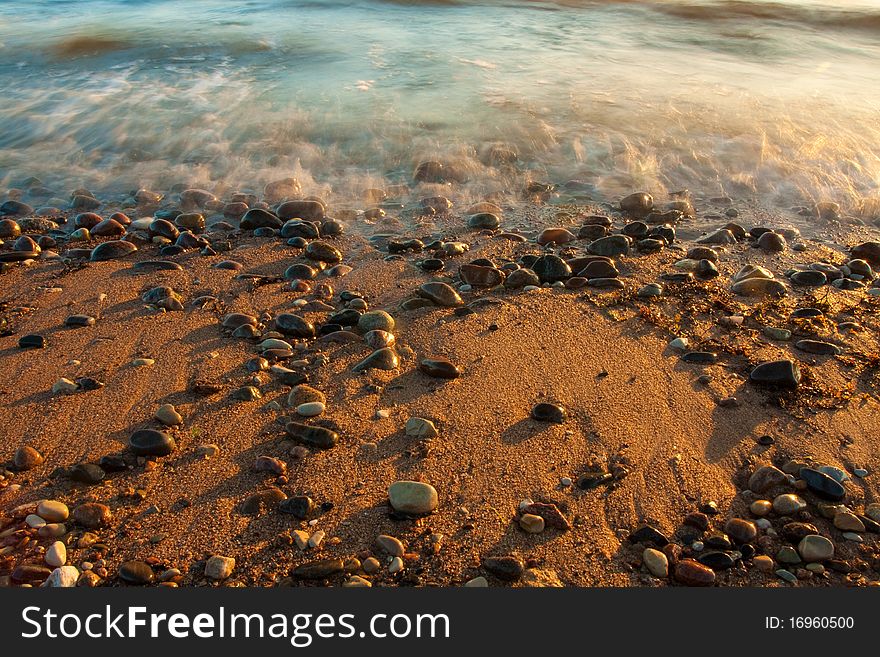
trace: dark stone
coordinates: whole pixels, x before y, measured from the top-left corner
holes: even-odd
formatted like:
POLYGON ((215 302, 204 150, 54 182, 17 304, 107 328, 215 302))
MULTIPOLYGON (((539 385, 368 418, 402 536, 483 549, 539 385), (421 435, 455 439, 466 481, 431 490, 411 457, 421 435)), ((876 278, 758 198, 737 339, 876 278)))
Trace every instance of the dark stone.
POLYGON ((536 259, 531 267, 532 271, 536 274, 542 283, 551 283, 564 280, 572 276, 572 269, 563 259, 558 256, 551 254, 546 254, 536 259))
POLYGON ((326 210, 322 203, 314 200, 295 200, 283 203, 277 207, 277 214, 279 218, 285 221, 292 219, 300 219, 305 221, 320 222, 324 219, 326 210))
POLYGON ((294 496, 283 500, 278 506, 278 510, 282 513, 292 515, 301 520, 306 520, 315 509, 315 505, 312 499, 307 496, 294 496))
POLYGON ((689 352, 684 354, 681 359, 684 362, 694 364, 713 364, 717 362, 718 358, 718 354, 714 352, 706 352, 697 351, 693 352, 689 352))
POLYGON ((826 274, 820 271, 810 270, 803 271, 798 271, 791 275, 791 281, 795 284, 805 286, 819 287, 826 284, 828 280, 826 274))
POLYGON ((16 200, 8 200, 0 204, 0 215, 7 216, 25 216, 33 214, 34 208, 26 203, 16 200))
POLYGON ((800 350, 808 353, 820 355, 838 355, 842 353, 842 349, 836 345, 832 343, 816 340, 804 339, 795 343, 795 347, 800 350))
POLYGON ((704 545, 708 548, 718 550, 728 550, 734 546, 727 535, 716 531, 703 539, 704 545))
POLYGON ((134 432, 129 439, 129 444, 135 454, 141 456, 166 456, 172 453, 176 448, 175 440, 168 434, 164 432, 152 429, 142 429, 134 432))
POLYGON ((707 566, 713 570, 724 570, 732 568, 735 564, 734 560, 728 553, 721 551, 710 551, 699 555, 696 560, 702 565, 707 566))
POLYGON ((819 534, 818 528, 813 524, 801 522, 789 522, 781 528, 781 535, 787 540, 793 543, 798 543, 806 536, 815 534, 819 534))
POLYGON ((542 402, 535 405, 531 411, 531 417, 536 420, 545 422, 561 424, 565 422, 567 418, 567 412, 562 406, 546 402, 542 402))
POLYGON ((131 254, 138 249, 133 243, 121 240, 112 240, 101 244, 94 248, 91 254, 91 260, 96 262, 117 259, 131 254))
POLYGON ((72 466, 67 472, 67 477, 73 481, 92 485, 100 483, 106 476, 105 470, 98 465, 88 463, 80 463, 72 466))
POLYGON ((491 574, 501 580, 511 582, 519 580, 522 576, 525 568, 523 561, 517 557, 513 556, 501 556, 499 557, 485 557, 481 560, 483 568, 491 574))
POLYGON ((281 229, 284 223, 280 218, 264 208, 251 208, 245 213, 240 222, 239 227, 244 230, 255 230, 261 228, 281 229))
POLYGON ((43 566, 32 564, 20 564, 11 572, 11 578, 15 581, 25 583, 29 583, 43 581, 48 578, 52 571, 51 569, 43 566))
POLYGON ((335 264, 342 261, 342 253, 332 245, 324 241, 318 240, 311 242, 307 245, 305 253, 308 258, 321 262, 335 264))
POLYGON ((459 295, 452 287, 445 283, 439 282, 428 282, 420 286, 418 290, 418 295, 423 298, 428 299, 438 306, 449 307, 454 307, 462 305, 463 301, 459 295))
POLYGON ((419 370, 429 376, 436 378, 449 379, 453 379, 457 378, 461 375, 461 371, 452 363, 447 359, 439 357, 422 359, 419 364, 419 370))
POLYGON ((315 337, 316 333, 314 325, 297 315, 286 313, 282 313, 275 317, 275 325, 276 329, 285 335, 301 338, 310 338, 315 337))
POLYGON ((590 490, 596 488, 602 484, 610 482, 613 478, 610 473, 598 472, 587 472, 579 476, 576 483, 577 487, 582 490, 590 490))
POLYGON ((119 578, 130 584, 136 584, 141 585, 154 583, 155 578, 155 574, 151 567, 146 562, 135 560, 123 562, 119 565, 118 572, 119 578))
POLYGON ((44 336, 35 334, 29 334, 21 337, 18 342, 18 346, 23 349, 41 349, 47 347, 47 342, 44 336))
POLYGON ((843 500, 846 494, 844 486, 833 478, 823 472, 810 468, 800 468, 799 477, 806 482, 809 490, 822 498, 833 501, 838 501, 843 500))
POLYGON ((333 447, 337 444, 339 437, 337 433, 324 427, 308 425, 296 422, 288 422, 285 426, 286 431, 293 439, 310 446, 322 449, 328 449, 333 447))
POLYGON ((648 525, 644 525, 631 533, 628 538, 630 543, 653 543, 661 547, 665 546, 669 541, 665 535, 655 528, 648 525))
POLYGON ((104 455, 99 460, 99 466, 106 472, 119 472, 127 470, 128 466, 123 457, 115 455, 104 455))
POLYGON ((93 326, 95 323, 95 318, 87 315, 71 315, 65 319, 65 326, 72 327, 84 327, 93 326))
POLYGON ((788 360, 779 360, 777 361, 770 361, 759 364, 750 372, 750 379, 753 383, 793 388, 797 387, 800 381, 801 376, 799 368, 795 362, 788 360))

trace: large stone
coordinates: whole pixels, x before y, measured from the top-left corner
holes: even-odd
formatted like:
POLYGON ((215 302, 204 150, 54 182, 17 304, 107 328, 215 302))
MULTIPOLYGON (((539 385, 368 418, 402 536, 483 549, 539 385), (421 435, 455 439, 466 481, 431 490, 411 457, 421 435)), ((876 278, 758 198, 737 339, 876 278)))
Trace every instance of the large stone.
POLYGON ((676 563, 674 572, 676 581, 688 586, 712 586, 715 581, 715 574, 712 569, 691 559, 682 559, 676 563))
POLYGON ((166 456, 172 453, 176 448, 176 444, 174 438, 164 432, 152 429, 141 429, 133 433, 129 439, 129 444, 135 454, 142 456, 166 456))
POLYGON ((750 380, 754 383, 766 385, 772 385, 791 388, 796 388, 800 381, 801 375, 799 367, 795 362, 788 360, 772 361, 764 362, 756 366, 750 373, 750 380))
POLYGON ((353 367, 353 371, 358 372, 363 372, 372 369, 377 369, 389 371, 396 369, 399 365, 399 358, 394 350, 389 347, 384 347, 376 350, 353 367))
POLYGON ((295 440, 307 445, 321 449, 328 449, 333 447, 337 444, 339 437, 337 433, 325 427, 308 425, 296 422, 288 422, 285 426, 285 431, 295 440))
POLYGON ((433 486, 420 482, 404 480, 395 482, 388 489, 389 499, 392 507, 399 512, 413 514, 426 514, 435 510, 439 503, 437 491, 433 486))
POLYGON ((668 576, 668 571, 669 565, 667 556, 662 552, 653 548, 646 548, 643 553, 642 558, 643 563, 652 575, 659 578, 664 578, 668 576))
POLYGON ((755 493, 761 494, 787 481, 785 473, 770 464, 759 468, 750 476, 748 483, 748 489, 755 493))
POLYGON ((418 290, 419 296, 429 300, 439 306, 448 307, 462 306, 463 302, 459 295, 452 287, 445 283, 435 281, 426 283, 420 286, 418 290))
POLYGON ((804 537, 798 545, 798 551, 805 562, 821 562, 833 558, 835 549, 833 544, 828 538, 818 535, 813 534, 804 537))
POLYGON ((93 249, 90 259, 93 261, 103 261, 121 258, 125 256, 129 255, 138 250, 136 245, 130 242, 119 240, 104 242, 93 249))
POLYGON ((214 555, 207 560, 205 566, 205 576, 214 580, 221 581, 230 577, 235 567, 236 561, 234 558, 220 555, 214 555))

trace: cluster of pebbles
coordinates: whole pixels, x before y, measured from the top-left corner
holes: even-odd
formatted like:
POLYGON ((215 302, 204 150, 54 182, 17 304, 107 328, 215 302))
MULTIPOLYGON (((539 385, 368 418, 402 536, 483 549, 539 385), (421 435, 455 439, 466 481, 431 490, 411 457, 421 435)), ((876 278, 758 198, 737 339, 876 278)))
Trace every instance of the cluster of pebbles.
MULTIPOLYGON (((696 216, 694 206, 684 194, 661 206, 646 192, 631 194, 603 214, 580 214, 577 225, 549 226, 534 234, 504 228, 504 209, 488 200, 468 207, 453 238, 376 233, 368 241, 389 262, 406 261, 431 277, 393 308, 372 309, 368 298, 354 290, 334 289, 352 269, 339 245, 348 221, 379 222, 395 207, 380 190, 367 190, 378 206, 332 218, 322 198, 303 198, 294 178, 268 184, 261 195, 237 192, 222 200, 206 190, 179 188, 166 195, 138 189, 112 214, 98 214, 104 204, 87 190, 75 190, 63 206, 34 208, 11 195, 0 207, 0 268, 33 267, 60 262, 69 268, 130 257, 134 272, 183 269, 174 257, 193 250, 236 277, 279 286, 296 296, 285 313, 233 312, 218 315, 218 335, 249 344, 248 380, 230 390, 213 381, 194 380, 188 392, 208 396, 223 393, 240 402, 260 400, 267 384, 287 389, 286 405, 273 402, 292 459, 336 447, 342 438, 328 414, 328 396, 310 383, 309 369, 322 365, 324 345, 361 343, 369 352, 352 366, 347 376, 412 367, 414 353, 398 343, 396 316, 428 307, 464 317, 489 296, 519 295, 546 289, 626 294, 641 304, 666 296, 670 287, 729 279, 725 287, 738 297, 776 298, 826 286, 840 293, 869 296, 880 294, 874 268, 880 266, 880 242, 858 243, 840 262, 808 262, 776 273, 763 265, 747 265, 725 275, 725 250, 743 245, 768 253, 807 250, 794 228, 746 227, 731 221, 683 246, 677 230, 696 216), (243 235, 281 241, 295 253, 281 277, 247 273, 242 263, 223 257, 243 235), (669 267, 652 281, 627 281, 633 260, 663 252, 676 254, 669 267), (472 239, 500 240, 523 250, 518 257, 467 259, 472 239)), ((792 461, 779 468, 767 464, 754 472, 734 504, 743 509, 729 517, 711 502, 688 515, 672 537, 648 524, 626 534, 632 565, 654 579, 699 586, 716 584, 721 574, 753 569, 789 583, 841 573, 854 582, 872 565, 859 560, 849 545, 861 545, 880 529, 880 506, 847 504, 847 473, 837 467, 792 461)), ((236 555, 212 554, 195 563, 171 565, 152 558, 119 562, 113 556, 114 511, 106 500, 93 499, 68 506, 63 500, 35 500, 5 508, 0 517, 0 580, 4 585, 95 586, 116 583, 174 585, 234 580, 236 555)), ((416 553, 397 537, 380 533, 370 549, 342 558, 322 558, 321 549, 340 542, 318 527, 318 517, 334 504, 286 493, 288 464, 276 454, 257 455, 252 468, 273 478, 273 484, 243 500, 238 510, 246 515, 277 513, 289 516, 296 527, 279 540, 306 555, 284 582, 311 580, 369 587, 377 577, 403 573, 410 564, 443 550, 443 534, 430 534, 428 555, 416 553)), ((57 466, 51 476, 88 487, 156 464, 184 448, 209 459, 221 450, 214 444, 193 444, 181 429, 187 420, 171 403, 157 404, 152 426, 131 431, 126 449, 88 462, 57 466)), ((467 580, 467 587, 507 582, 560 586, 556 576, 515 554, 485 554, 479 561, 483 574, 467 580)), ((423 481, 387 481, 388 514, 400 519, 419 519, 439 511, 443 498, 453 493, 423 481)), ((563 506, 549 500, 524 499, 511 513, 511 521, 525 536, 574 530, 563 506)), ((757 386, 796 390, 802 370, 795 356, 754 363, 748 378, 757 386)), ((147 288, 139 300, 160 313, 217 307, 221 301, 209 295, 189 299, 169 285, 147 288)), ((0 473, 0 494, 22 493, 16 475, 43 467, 47 459, 32 446, 22 445, 0 473)), ((415 368, 423 376, 445 381, 468 375, 466 369, 442 353, 416 355, 415 368)), ((572 410, 552 401, 537 401, 522 414, 539 423, 566 424, 572 410)), ((100 393, 105 383, 92 377, 60 378, 51 389, 55 395, 100 393)), ((592 472, 561 482, 562 489, 590 491, 610 484, 627 473, 592 472)), ((719 362, 719 352, 690 348, 686 337, 672 341, 685 363, 701 366, 719 362)), ((412 415, 405 423, 404 434, 423 441, 442 436, 433 420, 412 415)), ((794 351, 831 357, 845 352, 845 345, 804 338, 793 343, 794 351)), ((420 199, 414 213, 433 217, 452 216, 453 203, 442 195, 420 199)), ((19 336, 20 349, 52 349, 51 339, 38 333, 19 336)), ((94 326, 101 318, 77 313, 64 321, 70 330, 94 326)), ((763 334, 783 344, 791 340, 792 330, 767 325, 763 334)), ((824 314, 820 308, 801 308, 791 321, 808 321, 824 314)), ((427 164, 417 169, 418 182, 436 170, 427 164)), ((141 357, 131 364, 148 368, 153 360, 141 357)), ((725 318, 734 326, 744 318, 725 318)))

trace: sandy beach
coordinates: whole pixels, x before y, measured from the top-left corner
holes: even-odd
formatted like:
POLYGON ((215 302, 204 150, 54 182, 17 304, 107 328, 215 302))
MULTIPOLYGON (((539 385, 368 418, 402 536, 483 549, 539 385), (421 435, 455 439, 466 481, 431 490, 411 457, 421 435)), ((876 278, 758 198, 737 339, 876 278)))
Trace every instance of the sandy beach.
POLYGON ((679 586, 866 586, 880 583, 878 483, 878 288, 874 286, 880 251, 872 219, 829 204, 781 212, 721 197, 632 195, 605 204, 568 198, 571 186, 524 190, 522 201, 494 206, 458 199, 456 187, 415 181, 405 195, 340 207, 275 198, 278 185, 253 193, 141 190, 124 203, 105 202, 80 189, 70 208, 38 218, 13 189, 2 206, 0 384, 4 412, 0 458, 0 584, 7 586, 50 584, 200 586, 679 586))

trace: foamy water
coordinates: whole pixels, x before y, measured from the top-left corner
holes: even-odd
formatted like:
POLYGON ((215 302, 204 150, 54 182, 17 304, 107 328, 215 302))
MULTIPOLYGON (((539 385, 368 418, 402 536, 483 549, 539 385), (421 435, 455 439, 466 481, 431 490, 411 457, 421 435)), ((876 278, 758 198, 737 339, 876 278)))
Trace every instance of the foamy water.
POLYGON ((464 194, 513 193, 527 180, 558 182, 576 178, 594 186, 596 198, 611 198, 636 188, 662 193, 680 189, 758 200, 783 207, 831 198, 855 212, 864 200, 880 196, 880 0, 840 2, 767 1, 463 2, 143 0, 0 2, 0 181, 8 188, 33 175, 60 192, 84 185, 102 193, 122 193, 141 186, 163 190, 180 181, 216 189, 251 187, 294 173, 307 192, 352 199, 365 187, 410 180, 415 165, 426 158, 449 162, 462 172, 464 194), (502 165, 487 155, 499 144, 518 153, 516 165, 502 165))

